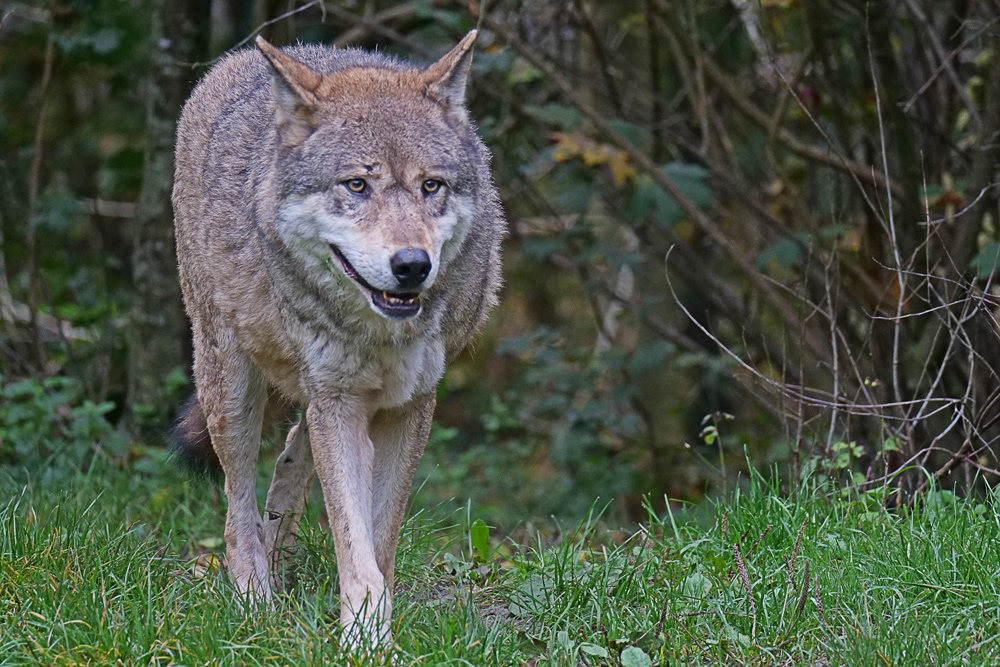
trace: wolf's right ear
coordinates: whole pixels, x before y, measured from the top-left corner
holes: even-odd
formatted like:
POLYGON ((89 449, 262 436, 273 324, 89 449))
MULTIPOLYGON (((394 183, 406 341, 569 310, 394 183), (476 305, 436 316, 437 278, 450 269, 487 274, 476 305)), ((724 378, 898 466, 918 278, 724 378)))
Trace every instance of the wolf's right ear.
POLYGON ((286 145, 294 146, 303 142, 315 129, 319 102, 316 92, 322 81, 323 77, 303 63, 280 50, 258 35, 255 41, 256 46, 268 61, 272 77, 272 87, 276 108, 276 124, 279 137, 286 145))

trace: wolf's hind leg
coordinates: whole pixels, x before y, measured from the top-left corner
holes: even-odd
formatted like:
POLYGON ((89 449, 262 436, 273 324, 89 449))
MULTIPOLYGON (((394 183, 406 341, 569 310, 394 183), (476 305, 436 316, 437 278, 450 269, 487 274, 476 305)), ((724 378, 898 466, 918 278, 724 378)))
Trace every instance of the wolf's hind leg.
POLYGON ((378 565, 384 577, 389 591, 393 591, 395 558, 400 529, 406 512, 408 498, 417 465, 423 454, 430 431, 435 404, 434 395, 415 399, 405 406, 378 412, 372 421, 369 431, 374 447, 373 475, 374 535, 378 565))
POLYGON ((287 549, 294 544, 298 525, 315 473, 307 425, 304 418, 292 428, 287 436, 285 448, 277 458, 274 475, 267 497, 265 508, 264 535, 264 544, 276 585, 280 582, 281 569, 287 562, 287 549))
POLYGON ((260 372, 237 347, 234 340, 206 340, 196 335, 195 368, 199 401, 203 408, 212 442, 225 476, 225 492, 228 503, 225 532, 229 571, 238 592, 251 600, 270 601, 268 570, 263 541, 263 524, 257 503, 256 488, 256 465, 260 447, 263 413, 266 396, 266 386, 260 372))

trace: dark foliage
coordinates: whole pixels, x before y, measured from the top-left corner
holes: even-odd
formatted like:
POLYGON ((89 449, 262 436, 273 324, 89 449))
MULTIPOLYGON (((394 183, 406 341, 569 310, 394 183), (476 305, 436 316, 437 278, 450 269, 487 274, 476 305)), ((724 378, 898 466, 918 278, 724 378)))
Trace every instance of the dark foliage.
MULTIPOLYGON (((436 498, 469 497, 500 516, 583 511, 595 496, 616 497, 621 514, 633 514, 643 493, 694 498, 730 482, 748 465, 776 464, 790 480, 818 473, 859 488, 888 477, 910 496, 935 478, 973 490, 981 480, 996 482, 995 440, 1000 433, 1000 356, 993 280, 1000 251, 997 164, 1000 124, 1000 5, 997 1, 801 2, 503 0, 486 5, 446 0, 343 3, 212 0, 184 31, 196 46, 165 61, 152 3, 58 1, 44 5, 18 1, 0 7, 0 307, 0 359, 6 384, 31 377, 50 401, 50 378, 69 377, 112 424, 127 419, 132 432, 155 444, 188 391, 185 345, 170 326, 150 327, 165 299, 142 285, 170 286, 169 265, 146 242, 169 239, 168 217, 144 214, 166 204, 163 184, 151 189, 154 125, 170 106, 147 111, 151 86, 190 85, 214 57, 259 32, 278 44, 297 40, 374 47, 426 62, 482 20, 470 108, 495 156, 494 169, 511 222, 503 303, 479 344, 450 370, 443 384, 422 492, 436 498)), ((2 450, 7 463, 37 462, 30 437, 2 450)))

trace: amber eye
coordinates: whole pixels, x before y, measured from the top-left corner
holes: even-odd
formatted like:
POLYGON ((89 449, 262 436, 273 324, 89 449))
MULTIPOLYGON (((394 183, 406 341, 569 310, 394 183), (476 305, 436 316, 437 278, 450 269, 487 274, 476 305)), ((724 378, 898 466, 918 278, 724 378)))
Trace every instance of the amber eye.
POLYGON ((356 193, 360 193, 364 192, 367 186, 366 181, 362 179, 356 178, 354 179, 350 179, 345 182, 346 187, 352 192, 356 193))
POLYGON ((428 179, 422 182, 422 186, 423 192, 428 195, 438 192, 443 185, 441 181, 434 179, 428 179))

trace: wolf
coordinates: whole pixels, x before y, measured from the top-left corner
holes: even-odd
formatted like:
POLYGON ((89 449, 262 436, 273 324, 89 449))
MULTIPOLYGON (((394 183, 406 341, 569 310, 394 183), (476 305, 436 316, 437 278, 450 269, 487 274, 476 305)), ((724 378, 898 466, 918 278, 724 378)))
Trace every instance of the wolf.
POLYGON ((349 643, 392 643, 390 627, 396 547, 414 473, 429 436, 437 386, 448 363, 468 344, 497 301, 505 222, 490 170, 491 157, 469 117, 464 101, 476 34, 473 30, 443 57, 424 69, 379 53, 305 45, 279 49, 258 36, 255 47, 225 56, 201 81, 182 110, 177 135, 173 202, 180 281, 193 332, 196 399, 183 417, 181 449, 197 449, 206 431, 224 474, 227 503, 225 539, 230 575, 241 597, 264 604, 271 602, 271 567, 292 542, 314 475, 319 479, 333 535, 341 595, 341 626, 349 643), (300 415, 279 455, 262 516, 254 485, 262 429, 289 411, 300 415))

